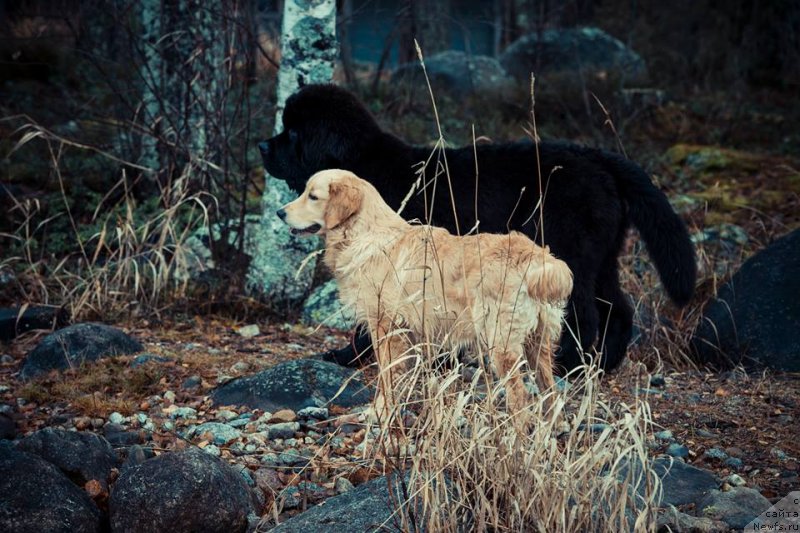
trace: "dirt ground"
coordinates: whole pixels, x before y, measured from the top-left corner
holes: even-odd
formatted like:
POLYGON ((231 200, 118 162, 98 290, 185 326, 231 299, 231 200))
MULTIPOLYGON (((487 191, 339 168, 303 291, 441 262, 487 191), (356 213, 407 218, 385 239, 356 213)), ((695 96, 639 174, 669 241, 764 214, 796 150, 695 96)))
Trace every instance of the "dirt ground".
MULTIPOLYGON (((102 424, 114 410, 126 416, 150 409, 153 396, 171 390, 177 393, 176 403, 197 408, 199 417, 213 420, 215 411, 206 396, 216 385, 239 375, 249 375, 284 360, 309 356, 347 342, 347 334, 326 328, 314 329, 283 324, 259 324, 260 334, 248 339, 236 332, 241 325, 226 319, 196 317, 174 322, 128 324, 125 329, 144 344, 146 353, 167 357, 169 361, 130 367, 133 356, 112 358, 80 369, 54 374, 23 384, 16 376, 27 352, 34 347, 44 332, 26 334, 0 350, 11 357, 0 368, 0 402, 14 407, 18 437, 45 426, 102 424), (201 376, 201 388, 187 391, 180 386, 189 376, 201 376)), ((606 399, 631 403, 636 396, 647 395, 655 425, 653 435, 669 429, 672 438, 654 437, 649 441, 654 454, 664 452, 671 441, 688 447, 688 462, 716 473, 722 480, 735 473, 773 502, 800 487, 800 424, 800 375, 768 373, 753 375, 742 372, 674 371, 666 370, 651 378, 649 388, 637 389, 631 385, 636 363, 628 363, 602 381, 602 394, 606 399)), ((170 434, 162 431, 152 437, 157 450, 179 449, 186 446, 176 432, 170 434)), ((223 449, 223 457, 234 458, 223 449)))

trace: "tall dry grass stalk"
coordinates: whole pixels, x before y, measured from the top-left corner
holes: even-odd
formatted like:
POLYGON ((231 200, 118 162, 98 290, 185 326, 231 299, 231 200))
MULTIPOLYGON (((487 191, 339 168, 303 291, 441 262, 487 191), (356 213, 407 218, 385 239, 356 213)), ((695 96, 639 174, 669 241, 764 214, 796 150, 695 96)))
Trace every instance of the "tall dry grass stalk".
MULTIPOLYGON (((153 312, 184 294, 188 279, 185 274, 189 260, 184 243, 195 230, 208 224, 209 215, 206 203, 213 202, 213 197, 204 193, 190 193, 188 186, 194 167, 191 163, 185 167, 181 176, 171 182, 168 190, 161 189, 158 208, 146 217, 136 216, 137 202, 129 188, 130 181, 123 169, 121 177, 96 206, 82 206, 84 213, 91 207, 94 211, 88 220, 76 218, 70 205, 68 187, 61 173, 61 157, 66 146, 83 150, 88 148, 58 136, 36 124, 30 123, 21 128, 23 134, 13 150, 35 140, 46 143, 53 173, 61 190, 59 206, 49 205, 47 218, 43 215, 41 203, 35 199, 15 201, 12 210, 20 223, 13 233, 0 236, 18 242, 19 255, 3 258, 1 265, 14 266, 18 269, 23 301, 54 304, 64 307, 74 319, 109 315, 114 313, 153 312), (66 217, 75 248, 60 258, 43 257, 34 252, 35 238, 43 234, 43 228, 59 217, 66 217), (87 235, 86 226, 97 227, 95 232, 87 235)), ((132 163, 125 163, 128 168, 144 170, 132 163)), ((101 153, 119 162, 113 155, 101 153)))

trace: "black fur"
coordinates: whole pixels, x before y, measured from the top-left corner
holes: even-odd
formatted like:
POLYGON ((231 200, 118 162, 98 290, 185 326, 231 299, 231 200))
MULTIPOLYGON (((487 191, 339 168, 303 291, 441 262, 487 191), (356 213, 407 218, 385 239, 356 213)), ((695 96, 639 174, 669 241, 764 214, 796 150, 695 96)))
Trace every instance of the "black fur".
MULTIPOLYGON (((476 226, 476 204, 480 232, 505 232, 511 229, 520 229, 540 243, 544 240, 554 254, 568 263, 574 274, 574 289, 568 307, 568 328, 562 338, 557 362, 568 370, 580 364, 583 358, 569 330, 577 337, 584 351, 593 347, 600 331, 605 333, 604 345, 595 347, 602 352, 601 366, 607 370, 616 367, 625 355, 632 328, 632 311, 619 285, 617 257, 630 222, 638 228, 670 297, 679 305, 687 304, 693 293, 696 273, 695 256, 684 224, 671 208, 666 198, 639 166, 616 154, 563 142, 540 142, 537 149, 532 142, 477 145, 478 174, 476 187, 475 149, 471 146, 432 153, 431 148, 415 147, 380 129, 374 118, 353 94, 333 85, 311 85, 288 98, 283 118, 284 132, 259 144, 267 171, 300 193, 313 172, 328 168, 344 168, 373 183, 391 207, 398 208, 415 181, 420 162, 431 160, 425 167, 425 187, 416 190, 402 213, 407 220, 417 218, 464 234, 476 226), (541 189, 545 192, 543 206, 544 232, 542 236, 539 212, 540 182, 537 168, 541 168, 541 189), (450 179, 442 172, 434 172, 447 167, 450 179)), ((336 352, 336 359, 347 361, 355 358, 352 346, 336 352)), ((355 339, 355 349, 367 348, 370 342, 361 335, 355 339)))

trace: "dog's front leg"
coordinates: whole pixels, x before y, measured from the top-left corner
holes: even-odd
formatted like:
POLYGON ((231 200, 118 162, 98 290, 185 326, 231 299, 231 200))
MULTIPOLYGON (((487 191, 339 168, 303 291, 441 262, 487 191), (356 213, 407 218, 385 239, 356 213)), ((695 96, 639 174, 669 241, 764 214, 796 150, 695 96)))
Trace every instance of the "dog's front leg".
POLYGON ((397 361, 404 356, 408 348, 407 344, 403 339, 401 335, 397 333, 397 329, 391 321, 386 319, 376 321, 370 325, 370 333, 372 337, 379 372, 374 407, 374 413, 380 423, 384 423, 388 421, 391 414, 398 404, 396 386, 396 377, 404 371, 406 364, 397 361))

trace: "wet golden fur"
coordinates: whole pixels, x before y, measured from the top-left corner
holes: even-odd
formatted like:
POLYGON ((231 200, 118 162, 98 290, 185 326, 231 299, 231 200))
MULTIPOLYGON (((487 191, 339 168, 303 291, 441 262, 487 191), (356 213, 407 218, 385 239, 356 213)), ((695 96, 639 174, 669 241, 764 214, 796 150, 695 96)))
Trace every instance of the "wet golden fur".
POLYGON ((409 337, 416 342, 437 342, 453 348, 468 346, 480 353, 488 353, 498 377, 507 377, 508 405, 515 411, 523 410, 529 398, 522 380, 521 361, 525 360, 535 373, 540 392, 553 385, 553 350, 560 335, 565 303, 572 290, 572 275, 566 264, 519 232, 504 235, 484 234, 457 237, 440 228, 407 223, 386 204, 373 186, 348 171, 324 170, 311 177, 302 195, 278 212, 296 233, 318 233, 325 236, 325 263, 336 277, 342 302, 354 310, 358 321, 367 325, 376 345, 376 354, 381 374, 376 402, 378 412, 394 401, 392 371, 403 367, 397 361, 412 352, 409 337))

